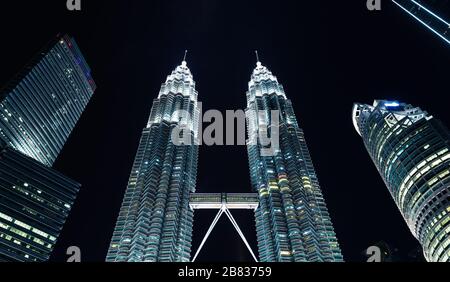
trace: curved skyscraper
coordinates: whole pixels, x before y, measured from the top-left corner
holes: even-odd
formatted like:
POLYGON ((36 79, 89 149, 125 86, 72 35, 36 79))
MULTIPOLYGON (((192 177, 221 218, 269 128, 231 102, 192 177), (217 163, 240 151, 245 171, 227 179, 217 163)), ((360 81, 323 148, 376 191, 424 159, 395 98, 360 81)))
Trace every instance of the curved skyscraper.
POLYGON ((147 126, 143 130, 125 194, 107 256, 106 261, 154 262, 158 261, 167 262, 185 262, 190 260, 193 213, 189 206, 189 199, 190 193, 195 191, 197 169, 198 149, 197 139, 199 107, 193 77, 184 60, 167 78, 161 87, 158 98, 154 100, 147 126), (173 129, 181 127, 188 130, 182 132, 189 135, 190 144, 179 145, 174 143, 171 137, 173 129), (190 114, 191 118, 186 120, 180 116, 180 109, 190 114))
POLYGON ((255 212, 257 237, 260 261, 270 262, 339 261, 343 260, 340 249, 311 159, 302 129, 298 125, 291 102, 286 96, 283 88, 274 75, 258 60, 257 65, 252 74, 248 85, 246 114, 248 135, 247 145, 252 187, 259 195, 259 206, 255 212), (263 140, 264 136, 269 136, 272 140, 271 145, 263 140))
POLYGON ((356 131, 360 134, 369 153, 393 198, 410 229, 412 233, 422 245, 425 258, 429 261, 450 261, 450 134, 447 128, 438 120, 419 108, 403 103, 391 101, 376 100, 373 105, 355 104, 353 110, 353 121, 356 131))

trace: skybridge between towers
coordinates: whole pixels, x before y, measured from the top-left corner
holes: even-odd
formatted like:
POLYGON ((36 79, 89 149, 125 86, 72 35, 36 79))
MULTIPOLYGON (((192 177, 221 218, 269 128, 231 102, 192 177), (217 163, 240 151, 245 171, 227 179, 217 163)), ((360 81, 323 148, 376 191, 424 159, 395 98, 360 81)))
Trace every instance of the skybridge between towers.
POLYGON ((226 215, 238 233, 251 254, 256 263, 258 261, 248 242, 230 211, 232 209, 247 209, 255 211, 258 207, 259 203, 258 193, 194 193, 190 195, 190 207, 192 210, 201 209, 214 209, 218 211, 193 258, 191 262, 195 261, 203 246, 223 213, 226 215))

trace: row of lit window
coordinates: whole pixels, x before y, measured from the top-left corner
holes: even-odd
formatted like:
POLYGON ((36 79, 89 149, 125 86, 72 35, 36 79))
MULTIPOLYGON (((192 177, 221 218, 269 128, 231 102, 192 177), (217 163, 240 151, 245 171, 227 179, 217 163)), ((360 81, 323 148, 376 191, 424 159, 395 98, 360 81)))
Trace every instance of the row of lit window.
POLYGON ((0 218, 4 219, 15 224, 16 225, 28 230, 29 230, 45 238, 47 238, 51 240, 52 241, 56 241, 56 238, 42 231, 27 224, 13 218, 5 214, 0 212, 0 218))
POLYGON ((404 200, 405 200, 406 193, 413 184, 417 180, 430 170, 432 168, 433 168, 449 158, 450 158, 450 153, 447 154, 439 159, 438 162, 434 162, 431 164, 425 167, 424 166, 437 158, 449 150, 446 148, 435 154, 433 154, 413 168, 408 174, 401 184, 398 191, 397 200, 399 204, 400 209, 403 209, 404 200))

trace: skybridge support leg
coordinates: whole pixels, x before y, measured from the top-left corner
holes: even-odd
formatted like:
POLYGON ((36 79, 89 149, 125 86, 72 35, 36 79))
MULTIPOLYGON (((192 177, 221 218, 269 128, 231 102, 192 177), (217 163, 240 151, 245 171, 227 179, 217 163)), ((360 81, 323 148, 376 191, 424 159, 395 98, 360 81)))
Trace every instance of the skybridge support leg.
POLYGON ((232 223, 236 230, 247 247, 252 256, 256 263, 258 261, 249 244, 244 235, 240 229, 237 223, 229 210, 230 209, 225 208, 225 212, 228 217, 232 223))
POLYGON ((205 243, 211 232, 220 218, 225 209, 221 208, 217 214, 209 228, 202 241, 192 261, 193 262, 195 262, 196 259, 203 246, 205 243))
POLYGON ((194 263, 209 236, 212 231, 223 213, 225 213, 238 233, 251 254, 256 263, 258 261, 250 246, 243 233, 239 227, 236 221, 229 210, 226 205, 223 205, 219 210, 210 226, 203 239, 199 247, 192 260, 194 263))

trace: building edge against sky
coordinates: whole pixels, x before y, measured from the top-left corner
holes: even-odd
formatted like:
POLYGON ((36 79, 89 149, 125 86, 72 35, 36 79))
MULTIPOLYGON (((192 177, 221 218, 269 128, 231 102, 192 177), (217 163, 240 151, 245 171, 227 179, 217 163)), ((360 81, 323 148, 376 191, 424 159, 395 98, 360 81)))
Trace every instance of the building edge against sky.
POLYGON ((18 75, 1 90, 0 117, 0 261, 44 261, 48 260, 74 202, 81 185, 56 171, 51 167, 79 118, 95 89, 95 84, 91 77, 89 68, 74 39, 67 35, 58 35, 47 44, 18 75))
POLYGON ((158 97, 154 99, 149 119, 147 125, 143 130, 122 204, 106 258, 107 262, 122 262, 126 261, 135 262, 190 262, 192 234, 193 212, 189 205, 190 194, 195 192, 198 156, 198 149, 197 140, 199 111, 194 79, 184 59, 167 78, 161 87, 158 97), (178 126, 188 129, 182 133, 188 132, 192 145, 175 145, 171 139, 172 130, 178 126), (189 113, 192 118, 185 124, 186 119, 180 120, 177 110, 183 110, 189 113))
MULTIPOLYGON (((289 262, 320 261, 335 262, 344 261, 312 162, 305 139, 303 131, 298 125, 291 102, 286 96, 282 85, 278 83, 277 79, 258 59, 257 65, 252 74, 247 93, 247 129, 249 138, 247 144, 251 182, 253 190, 259 193, 259 205, 255 213, 258 246, 260 261, 267 262, 289 262), (273 156, 262 156, 261 151, 263 147, 258 132, 272 123, 271 110, 279 111, 279 152, 273 156), (257 114, 261 110, 267 114, 263 117, 257 114)), ((272 134, 269 126, 268 133, 272 134)))
POLYGON ((408 104, 395 101, 375 100, 373 105, 361 104, 354 104, 352 115, 354 127, 363 140, 366 148, 409 228, 412 233, 422 246, 424 255, 427 261, 450 261, 450 134, 447 128, 440 121, 419 108, 408 104))

